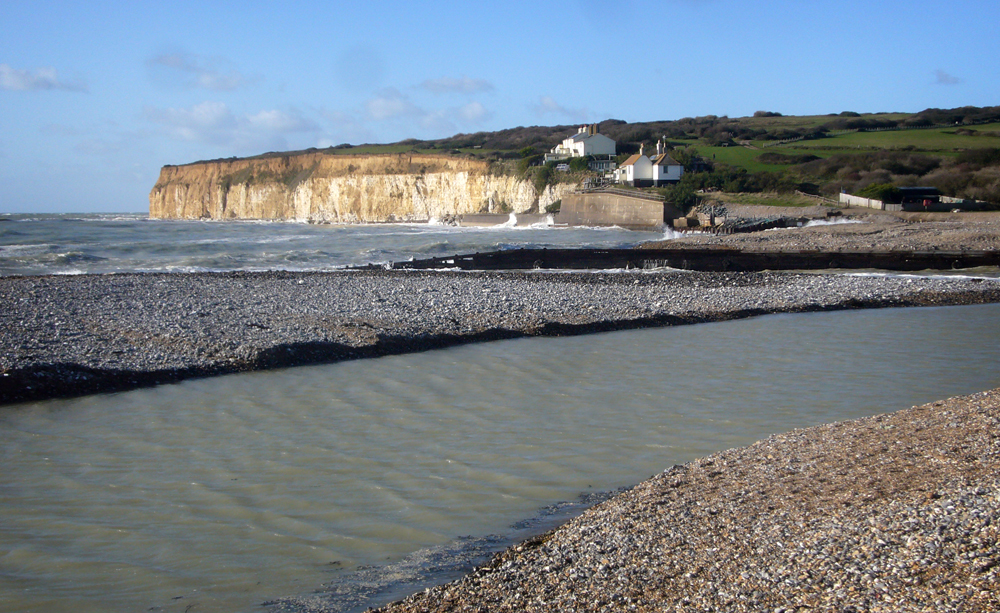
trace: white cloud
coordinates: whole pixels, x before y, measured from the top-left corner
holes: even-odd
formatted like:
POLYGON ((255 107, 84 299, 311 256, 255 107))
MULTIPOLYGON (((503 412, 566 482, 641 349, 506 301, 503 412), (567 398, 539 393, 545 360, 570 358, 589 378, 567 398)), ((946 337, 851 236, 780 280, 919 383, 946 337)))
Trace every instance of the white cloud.
POLYGON ((393 88, 386 88, 380 92, 378 96, 369 100, 365 104, 366 115, 371 119, 379 121, 404 117, 416 117, 426 114, 399 91, 393 88))
POLYGON ((369 128, 363 120, 354 115, 340 111, 324 110, 320 112, 322 116, 332 128, 331 132, 318 141, 317 147, 326 147, 344 143, 351 143, 356 144, 375 141, 377 137, 369 128))
POLYGON ((179 139, 216 144, 231 142, 238 127, 238 122, 226 104, 221 102, 206 101, 190 108, 174 109, 176 108, 160 109, 148 106, 145 110, 145 115, 148 120, 165 126, 179 139))
POLYGON ((206 58, 186 53, 168 53, 151 58, 146 62, 148 67, 154 70, 167 69, 164 74, 169 79, 180 78, 180 82, 184 87, 205 89, 215 91, 232 91, 253 83, 256 79, 246 77, 236 70, 231 68, 224 68, 227 62, 221 59, 206 58))
MULTIPOLYGON (((378 96, 367 101, 364 106, 365 119, 378 122, 391 121, 405 121, 437 136, 449 133, 454 133, 457 129, 455 122, 478 124, 493 116, 481 103, 474 101, 458 108, 454 107, 429 111, 416 105, 405 95, 395 88, 388 88, 381 91, 378 96)), ((417 136, 410 131, 409 136, 417 136)))
POLYGON ((436 135, 453 133, 457 131, 455 124, 450 119, 453 113, 448 110, 439 110, 432 112, 427 112, 420 116, 418 121, 420 126, 425 129, 436 135))
POLYGON ((935 71, 936 81, 938 84, 951 85, 962 83, 961 79, 960 79, 944 71, 944 70, 939 69, 935 71))
POLYGON ((488 92, 494 90, 494 86, 488 81, 481 79, 474 79, 463 76, 457 79, 456 78, 444 77, 437 79, 430 79, 423 82, 419 87, 436 94, 447 93, 461 93, 468 94, 488 92))
POLYGON ((40 68, 33 73, 29 71, 16 69, 7 64, 0 64, 0 90, 17 91, 59 90, 83 92, 89 91, 86 84, 78 81, 70 82, 60 80, 56 70, 50 67, 40 68))
POLYGON ((564 107, 558 103, 551 96, 540 96, 539 103, 531 107, 535 114, 539 116, 550 114, 562 115, 578 121, 586 121, 588 118, 588 112, 584 109, 572 109, 564 107))
POLYGON ((248 123, 257 129, 284 132, 301 132, 318 131, 319 127, 315 122, 303 117, 297 113, 287 113, 277 110, 261 111, 254 115, 247 116, 248 123))
POLYGON ((317 123, 295 111, 264 110, 254 114, 237 115, 223 102, 207 101, 189 108, 176 108, 161 109, 148 106, 143 113, 147 120, 165 127, 171 135, 178 139, 231 148, 243 151, 264 148, 278 148, 287 146, 286 137, 294 133, 318 132, 320 128, 317 123))
POLYGON ((482 122, 490 118, 492 115, 480 102, 473 101, 458 109, 458 115, 465 121, 473 124, 482 122))

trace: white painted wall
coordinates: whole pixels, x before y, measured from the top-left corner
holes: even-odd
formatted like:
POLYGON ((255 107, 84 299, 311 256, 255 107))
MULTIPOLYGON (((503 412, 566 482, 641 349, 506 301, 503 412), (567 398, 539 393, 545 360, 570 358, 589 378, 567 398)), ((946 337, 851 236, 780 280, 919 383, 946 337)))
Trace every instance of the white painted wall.
POLYGON ((603 134, 600 133, 587 136, 581 140, 578 144, 579 155, 583 156, 590 155, 615 155, 616 151, 616 142, 603 134))
POLYGON ((633 182, 637 179, 642 180, 651 180, 653 177, 653 165, 650 159, 644 156, 640 156, 633 164, 625 167, 626 171, 625 181, 629 182, 633 182))
POLYGON ((839 193, 839 203, 854 206, 864 207, 882 210, 885 210, 885 206, 883 202, 879 200, 860 197, 844 193, 839 193))
POLYGON ((683 166, 679 165, 671 165, 665 166, 657 165, 653 165, 653 181, 679 181, 683 172, 683 166))

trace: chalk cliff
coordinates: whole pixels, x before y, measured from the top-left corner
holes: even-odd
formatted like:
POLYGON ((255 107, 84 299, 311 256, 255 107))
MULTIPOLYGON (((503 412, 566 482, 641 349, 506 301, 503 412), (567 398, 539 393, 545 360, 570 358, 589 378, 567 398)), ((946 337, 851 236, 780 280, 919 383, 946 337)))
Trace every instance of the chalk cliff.
POLYGON ((531 183, 517 177, 491 172, 489 162, 441 155, 403 154, 371 155, 340 155, 312 152, 307 153, 202 162, 181 166, 165 166, 150 194, 150 217, 164 219, 251 219, 294 220, 337 223, 439 218, 450 215, 475 213, 524 212, 543 209, 575 186, 568 184, 549 186, 539 195, 531 183))

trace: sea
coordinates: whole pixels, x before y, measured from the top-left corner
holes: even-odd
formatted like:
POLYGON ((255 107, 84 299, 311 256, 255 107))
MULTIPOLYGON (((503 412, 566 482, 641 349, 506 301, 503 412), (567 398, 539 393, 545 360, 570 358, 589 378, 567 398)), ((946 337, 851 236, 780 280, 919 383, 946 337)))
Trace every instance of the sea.
POLYGON ((665 232, 635 232, 616 227, 604 228, 558 227, 550 220, 529 226, 516 226, 515 216, 499 226, 479 228, 458 227, 441 223, 324 225, 292 222, 152 220, 145 214, 62 214, 40 215, 0 215, 0 275, 75 274, 129 272, 193 272, 247 270, 323 271, 373 263, 378 264, 441 256, 521 248, 591 247, 596 248, 626 247, 665 237, 665 232))
MULTIPOLYGON (((773 315, 746 320, 570 337, 508 340, 376 359, 225 376, 121 393, 0 406, 0 611, 75 613, 118 611, 237 612, 307 610, 316 603, 335 611, 361 611, 456 577, 505 546, 553 527, 608 496, 679 463, 796 428, 876 414, 1000 386, 1000 304, 773 315)), ((665 237, 664 233, 553 227, 458 228, 436 224, 329 226, 288 223, 157 221, 138 215, 0 215, 0 275, 251 270, 335 270, 344 266, 520 247, 620 247, 665 237)), ((964 271, 956 274, 993 276, 996 271, 964 271)))

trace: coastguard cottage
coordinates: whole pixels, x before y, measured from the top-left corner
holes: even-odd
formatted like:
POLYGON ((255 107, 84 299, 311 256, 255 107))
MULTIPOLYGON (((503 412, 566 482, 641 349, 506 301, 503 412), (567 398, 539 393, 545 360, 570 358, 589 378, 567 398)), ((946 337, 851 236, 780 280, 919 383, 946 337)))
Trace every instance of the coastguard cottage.
POLYGON ((594 171, 605 172, 613 170, 615 166, 614 156, 616 155, 616 141, 600 133, 597 124, 581 126, 576 134, 564 140, 543 157, 545 162, 553 161, 562 162, 574 157, 587 157, 592 158, 588 163, 588 168, 594 171))
POLYGON ((640 152, 628 158, 614 173, 615 182, 636 187, 642 187, 661 186, 678 182, 683 174, 683 166, 671 158, 664 150, 662 140, 657 142, 657 152, 653 158, 646 157, 643 152, 643 146, 640 146, 640 152))

